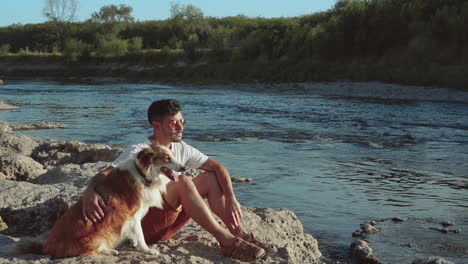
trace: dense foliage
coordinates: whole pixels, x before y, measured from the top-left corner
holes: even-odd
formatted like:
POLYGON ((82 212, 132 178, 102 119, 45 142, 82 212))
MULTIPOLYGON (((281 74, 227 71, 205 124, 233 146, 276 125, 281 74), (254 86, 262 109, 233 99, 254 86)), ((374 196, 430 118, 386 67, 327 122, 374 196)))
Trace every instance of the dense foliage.
MULTIPOLYGON (((135 22, 130 14, 132 10, 129 6, 105 6, 87 21, 79 23, 69 23, 65 25, 68 39, 62 51, 51 23, 16 25, 0 28, 0 55, 26 51, 48 53, 62 52, 68 62, 95 60, 99 58, 113 58, 119 61, 146 65, 178 63, 182 60, 186 63, 200 62, 218 64, 244 65, 248 63, 266 64, 285 69, 285 73, 276 78, 289 78, 293 81, 317 79, 319 75, 311 72, 316 70, 335 72, 335 79, 340 77, 340 72, 346 72, 343 76, 366 80, 383 78, 392 81, 392 76, 383 76, 382 71, 391 69, 398 80, 404 70, 415 69, 423 75, 432 69, 443 67, 452 67, 450 72, 465 71, 468 60, 468 0, 339 0, 331 10, 298 17, 282 18, 252 18, 241 16, 219 18, 205 17, 200 9, 191 5, 184 6, 172 5, 171 16, 168 20, 135 22)), ((409 72, 410 78, 418 79, 417 72, 409 72)))

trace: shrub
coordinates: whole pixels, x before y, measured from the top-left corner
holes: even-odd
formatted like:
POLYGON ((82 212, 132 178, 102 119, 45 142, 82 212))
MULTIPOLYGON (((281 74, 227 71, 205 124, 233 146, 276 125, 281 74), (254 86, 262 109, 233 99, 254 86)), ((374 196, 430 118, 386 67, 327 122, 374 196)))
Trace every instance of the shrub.
POLYGON ((128 51, 128 40, 124 40, 114 37, 107 39, 101 36, 98 40, 98 45, 97 50, 95 56, 98 57, 102 57, 106 58, 113 57, 119 57, 125 55, 128 51))
POLYGON ((143 46, 143 42, 142 37, 135 37, 128 40, 128 51, 131 52, 136 52, 141 51, 141 50, 143 46))
POLYGON ((31 50, 30 52, 29 47, 25 47, 23 50, 23 48, 19 48, 21 49, 18 51, 18 55, 24 56, 31 55, 31 50))
POLYGON ((9 54, 11 47, 9 44, 4 44, 0 46, 0 56, 4 56, 9 55, 9 54))
POLYGON ((90 47, 90 45, 85 43, 80 40, 72 38, 71 39, 67 39, 64 50, 64 57, 66 62, 69 63, 75 62, 87 52, 89 51, 90 47))

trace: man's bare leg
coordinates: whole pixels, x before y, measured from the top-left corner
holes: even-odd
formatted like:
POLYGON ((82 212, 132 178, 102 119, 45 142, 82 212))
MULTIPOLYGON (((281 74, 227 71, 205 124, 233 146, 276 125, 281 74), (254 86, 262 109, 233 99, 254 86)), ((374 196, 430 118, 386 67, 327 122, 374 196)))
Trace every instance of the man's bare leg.
POLYGON ((235 236, 222 227, 216 220, 208 207, 199 193, 192 179, 186 176, 181 176, 178 182, 172 182, 167 185, 167 191, 164 197, 172 208, 177 208, 182 205, 186 213, 196 222, 215 237, 217 239, 221 246, 231 246, 235 240, 235 236))
MULTIPOLYGON (((226 209, 225 202, 225 198, 220 186, 215 175, 212 173, 205 172, 200 174, 192 180, 193 181, 201 197, 207 198, 209 206, 214 213, 229 227, 226 223, 227 223, 226 215, 225 213, 226 209)), ((237 236, 244 237, 248 234, 240 222, 238 226, 233 229, 229 228, 229 230, 233 235, 237 236)))

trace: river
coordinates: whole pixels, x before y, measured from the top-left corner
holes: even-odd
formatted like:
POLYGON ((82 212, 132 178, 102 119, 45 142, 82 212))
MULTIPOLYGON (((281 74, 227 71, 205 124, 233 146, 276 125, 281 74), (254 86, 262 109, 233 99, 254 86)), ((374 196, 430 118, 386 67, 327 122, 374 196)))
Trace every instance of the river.
POLYGON ((123 147, 140 141, 152 131, 146 119, 146 109, 154 99, 174 98, 182 103, 184 116, 188 121, 184 134, 184 140, 225 165, 234 177, 248 177, 254 180, 250 183, 234 184, 238 199, 244 206, 257 207, 288 208, 296 213, 304 225, 304 229, 319 240, 319 246, 324 255, 336 261, 346 262, 349 245, 355 239, 351 235, 363 221, 376 219, 381 232, 367 237, 374 252, 384 263, 409 263, 416 257, 436 255, 457 263, 468 263, 468 104, 463 102, 412 99, 404 100, 363 97, 320 95, 306 89, 256 89, 244 84, 243 89, 227 86, 210 86, 114 83, 110 84, 65 84, 49 82, 13 82, 0 86, 0 99, 20 107, 16 110, 0 111, 0 119, 9 123, 29 123, 43 121, 61 122, 69 125, 71 129, 38 130, 20 132, 31 136, 100 143, 123 147), (429 228, 441 228, 440 223, 447 220, 456 223, 449 230, 461 229, 460 233, 443 234, 429 228), (396 223, 388 219, 394 217, 408 218, 408 221, 396 223))

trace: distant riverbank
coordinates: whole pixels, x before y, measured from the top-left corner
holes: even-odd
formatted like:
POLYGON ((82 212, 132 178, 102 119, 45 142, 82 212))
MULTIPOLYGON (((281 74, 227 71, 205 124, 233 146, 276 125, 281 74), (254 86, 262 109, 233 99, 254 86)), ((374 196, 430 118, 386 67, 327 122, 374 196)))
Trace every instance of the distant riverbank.
POLYGON ((164 82, 175 83, 179 82, 199 84, 217 84, 221 83, 230 84, 239 84, 256 82, 274 84, 314 82, 378 82, 407 85, 414 85, 430 87, 441 87, 468 91, 468 67, 461 65, 450 66, 438 65, 413 65, 409 66, 395 65, 386 65, 375 63, 323 63, 288 61, 265 62, 249 63, 245 62, 213 63, 202 62, 192 63, 181 61, 169 64, 153 64, 129 62, 125 58, 94 61, 79 62, 74 64, 65 64, 59 56, 33 55, 29 56, 6 56, 0 57, 0 79, 7 80, 33 79, 83 82, 118 78, 127 82, 132 81, 164 82))

